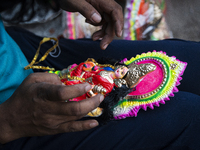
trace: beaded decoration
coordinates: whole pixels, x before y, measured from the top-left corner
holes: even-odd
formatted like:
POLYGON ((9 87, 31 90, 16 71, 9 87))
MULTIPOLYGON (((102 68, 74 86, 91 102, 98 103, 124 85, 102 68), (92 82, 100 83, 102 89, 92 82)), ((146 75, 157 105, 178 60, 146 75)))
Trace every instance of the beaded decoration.
MULTIPOLYGON (((175 92, 179 92, 177 87, 180 83, 181 77, 187 65, 187 63, 179 60, 174 56, 171 57, 167 56, 165 52, 161 51, 158 52, 154 51, 153 52, 143 53, 134 57, 129 60, 125 59, 120 62, 123 66, 124 63, 128 68, 127 75, 122 79, 116 82, 114 78, 114 83, 108 83, 112 86, 107 86, 108 89, 102 93, 99 85, 93 89, 99 91, 107 97, 105 93, 107 90, 108 97, 112 88, 113 84, 116 84, 117 87, 122 84, 125 84, 129 86, 129 88, 135 88, 132 92, 127 94, 123 92, 124 96, 117 99, 117 101, 110 110, 112 111, 114 119, 122 119, 128 117, 136 117, 138 112, 141 108, 146 111, 148 107, 154 110, 154 106, 159 106, 169 100, 169 96, 173 97, 175 92), (126 81, 126 83, 122 82, 126 81)), ((25 69, 31 69, 29 68, 37 69, 50 70, 49 73, 53 73, 58 74, 62 82, 69 81, 74 80, 78 83, 86 82, 90 83, 89 73, 85 75, 88 79, 81 76, 71 76, 69 73, 77 68, 77 65, 74 64, 65 69, 61 71, 53 71, 56 69, 43 66, 37 66, 38 63, 45 60, 48 54, 58 46, 58 40, 54 38, 44 38, 41 42, 32 61, 25 69), (41 45, 50 40, 55 40, 56 44, 52 47, 37 61, 41 45)), ((94 68, 93 73, 91 77, 94 78, 95 67, 100 68, 102 67, 106 69, 115 69, 115 66, 108 64, 98 64, 95 60, 90 58, 85 62, 92 62, 90 69, 94 68)), ((101 115, 102 109, 98 107, 98 111, 97 116, 101 115)), ((94 80, 95 82, 100 81, 100 76, 98 79, 97 76, 94 80)), ((80 97, 76 100, 82 100, 86 98, 84 98, 80 97)), ((84 71, 86 72, 90 70, 86 67, 84 71)), ((104 84, 108 85, 107 81, 104 79, 104 84)))
POLYGON ((152 63, 156 66, 156 70, 150 73, 137 85, 135 90, 127 95, 124 99, 120 100, 117 105, 114 109, 114 118, 117 119, 122 119, 128 117, 136 117, 138 112, 141 108, 145 110, 146 111, 148 107, 154 110, 154 106, 160 107, 160 104, 165 104, 165 100, 166 101, 170 100, 169 96, 173 97, 174 96, 173 92, 178 92, 178 88, 177 87, 180 83, 181 77, 187 65, 187 63, 186 62, 182 62, 174 57, 175 56, 170 57, 166 55, 166 53, 161 51, 159 52, 154 51, 152 52, 144 53, 135 57, 134 57, 129 60, 125 59, 122 61, 127 65, 129 65, 133 63, 136 64, 152 63))

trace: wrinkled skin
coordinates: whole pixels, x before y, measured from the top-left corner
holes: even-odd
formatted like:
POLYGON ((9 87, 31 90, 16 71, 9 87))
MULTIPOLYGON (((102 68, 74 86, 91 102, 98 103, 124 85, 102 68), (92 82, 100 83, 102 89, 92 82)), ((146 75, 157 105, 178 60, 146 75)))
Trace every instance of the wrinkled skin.
POLYGON ((122 35, 123 25, 123 15, 122 8, 118 3, 113 0, 59 0, 59 1, 61 8, 67 11, 75 12, 79 12, 86 18, 86 22, 91 24, 94 25, 103 25, 102 29, 94 33, 92 37, 94 41, 99 39, 102 38, 100 45, 101 49, 105 50, 106 48, 110 43, 113 39, 115 35, 119 37, 122 35))
POLYGON ((72 132, 86 130, 90 129, 96 126, 98 126, 98 122, 96 120, 76 121, 85 116, 89 112, 96 108, 100 103, 103 99, 103 95, 98 95, 79 102, 63 102, 66 100, 83 95, 85 93, 92 88, 90 84, 83 84, 68 86, 64 86, 61 82, 58 76, 54 74, 44 73, 33 73, 27 77, 14 93, 7 101, 0 105, 0 142, 5 143, 22 137, 50 135, 59 133, 68 132, 72 132))

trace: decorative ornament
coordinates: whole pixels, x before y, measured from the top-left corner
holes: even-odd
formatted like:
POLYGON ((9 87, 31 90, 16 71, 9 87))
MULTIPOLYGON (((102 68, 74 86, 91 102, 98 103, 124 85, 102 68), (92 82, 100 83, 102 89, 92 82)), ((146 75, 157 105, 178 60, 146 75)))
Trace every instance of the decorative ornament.
POLYGON ((78 65, 74 64, 61 71, 52 71, 56 69, 42 66, 34 66, 38 63, 45 60, 48 54, 58 46, 58 40, 53 38, 44 38, 41 42, 32 61, 25 69, 31 69, 29 68, 37 69, 50 70, 49 73, 54 73, 58 75, 63 83, 66 85, 80 84, 81 83, 87 82, 93 86, 93 88, 85 94, 79 97, 68 100, 66 101, 79 101, 95 95, 99 93, 105 95, 104 101, 94 110, 87 114, 92 117, 104 116, 105 120, 112 119, 122 119, 128 117, 136 117, 139 110, 142 109, 147 110, 147 107, 154 109, 154 106, 159 106, 166 103, 164 102, 170 100, 169 97, 173 97, 175 92, 179 92, 177 87, 180 83, 181 77, 188 63, 177 60, 175 56, 170 57, 166 55, 166 53, 161 51, 157 52, 155 51, 141 54, 131 58, 130 60, 125 59, 120 62, 120 65, 116 66, 108 64, 101 64, 97 63, 94 59, 90 58, 84 62, 78 65), (37 61, 41 45, 46 42, 52 39, 56 41, 55 45, 49 49, 39 61, 37 61), (132 92, 130 92, 130 88, 133 88, 132 92))
POLYGON ((165 104, 165 101, 167 101, 171 99, 168 97, 173 97, 175 92, 179 92, 177 87, 180 83, 181 77, 187 65, 188 64, 177 59, 173 56, 171 57, 167 56, 165 52, 160 51, 160 52, 153 51, 153 52, 144 53, 135 57, 134 57, 129 60, 124 60, 124 64, 128 65, 132 65, 137 64, 137 65, 146 64, 151 63, 149 64, 154 64, 156 67, 155 71, 151 72, 138 84, 133 92, 129 93, 126 97, 119 101, 117 105, 115 107, 113 112, 115 120, 116 119, 120 119, 128 117, 136 117, 138 112, 141 108, 145 110, 146 111, 148 107, 154 110, 154 106, 160 107, 160 104, 165 104))

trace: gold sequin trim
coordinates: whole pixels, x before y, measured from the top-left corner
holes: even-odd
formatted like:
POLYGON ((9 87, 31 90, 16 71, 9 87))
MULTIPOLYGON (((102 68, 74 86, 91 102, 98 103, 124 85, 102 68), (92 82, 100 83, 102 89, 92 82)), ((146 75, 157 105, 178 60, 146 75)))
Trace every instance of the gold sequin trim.
POLYGON ((43 66, 33 66, 39 63, 40 62, 44 61, 50 52, 54 50, 58 45, 58 39, 54 38, 48 38, 44 37, 40 43, 35 55, 31 63, 25 67, 25 70, 32 69, 37 69, 48 70, 53 71, 56 69, 52 68, 43 66), (50 41, 51 40, 57 41, 56 42, 56 44, 49 49, 47 51, 42 57, 39 61, 37 61, 39 54, 41 45, 46 42, 50 41))

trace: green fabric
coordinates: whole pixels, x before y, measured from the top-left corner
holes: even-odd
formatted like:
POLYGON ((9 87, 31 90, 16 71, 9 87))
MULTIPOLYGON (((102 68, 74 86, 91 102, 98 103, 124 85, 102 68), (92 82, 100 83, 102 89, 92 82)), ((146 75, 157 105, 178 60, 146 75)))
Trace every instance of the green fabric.
POLYGON ((4 26, 1 19, 0 20, 0 104, 7 100, 13 93, 26 77, 34 71, 30 70, 24 70, 24 68, 27 64, 28 66, 28 62, 24 55, 17 44, 16 43, 7 33, 5 30, 4 26))

